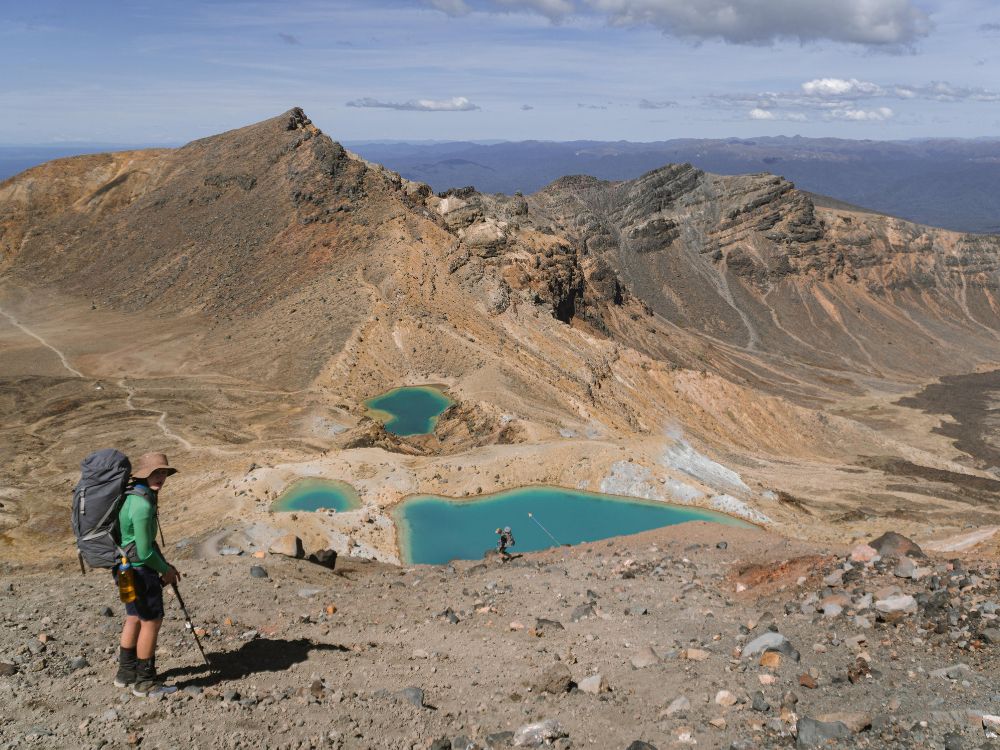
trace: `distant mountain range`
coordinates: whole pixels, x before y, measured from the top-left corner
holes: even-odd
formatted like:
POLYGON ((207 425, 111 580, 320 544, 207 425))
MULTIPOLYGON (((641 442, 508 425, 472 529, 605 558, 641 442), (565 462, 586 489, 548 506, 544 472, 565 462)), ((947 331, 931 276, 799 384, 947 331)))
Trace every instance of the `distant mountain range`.
POLYGON ((774 173, 794 182, 800 189, 829 196, 845 202, 923 224, 976 233, 1000 233, 1000 139, 884 141, 803 138, 798 136, 719 140, 681 139, 650 143, 584 141, 560 142, 529 141, 489 144, 470 142, 432 143, 345 142, 345 146, 373 162, 380 163, 410 179, 427 183, 437 191, 471 185, 481 192, 532 193, 564 175, 584 174, 607 180, 631 179, 670 163, 690 163, 700 169, 719 174, 774 173))

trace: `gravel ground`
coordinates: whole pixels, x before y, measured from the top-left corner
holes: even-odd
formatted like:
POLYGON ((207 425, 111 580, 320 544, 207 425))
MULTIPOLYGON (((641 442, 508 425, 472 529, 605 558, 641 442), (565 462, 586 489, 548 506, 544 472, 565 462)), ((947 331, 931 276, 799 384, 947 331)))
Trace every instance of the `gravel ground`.
POLYGON ((514 558, 405 569, 345 559, 334 572, 302 560, 278 556, 221 555, 183 561, 183 591, 213 665, 203 667, 172 596, 158 654, 159 669, 181 691, 158 701, 136 698, 112 685, 120 607, 109 577, 64 569, 10 575, 0 585, 0 748, 174 748, 494 748, 540 741, 559 748, 812 747, 831 737, 834 747, 911 748, 1000 748, 989 729, 1000 708, 1000 691, 994 681, 998 659, 998 573, 995 561, 904 558, 849 563, 850 549, 824 549, 757 531, 691 523, 630 537, 514 558), (268 578, 250 577, 252 564, 266 568, 268 578))

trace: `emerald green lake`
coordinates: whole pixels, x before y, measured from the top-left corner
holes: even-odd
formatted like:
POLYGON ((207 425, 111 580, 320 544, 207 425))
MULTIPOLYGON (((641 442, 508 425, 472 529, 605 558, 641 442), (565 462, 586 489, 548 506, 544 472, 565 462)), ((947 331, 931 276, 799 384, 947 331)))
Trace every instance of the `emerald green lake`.
POLYGON ((338 480, 316 479, 310 478, 296 481, 272 503, 271 510, 275 512, 302 511, 315 511, 321 508, 342 511, 357 509, 361 505, 359 495, 352 485, 338 480))
POLYGON ((475 499, 453 499, 429 495, 409 497, 394 509, 394 516, 399 534, 401 556, 405 563, 443 564, 455 559, 480 559, 485 551, 496 548, 496 528, 510 526, 516 541, 513 553, 536 551, 557 545, 539 526, 539 522, 562 544, 574 544, 630 534, 689 521, 710 521, 733 526, 748 527, 743 521, 712 511, 638 499, 617 497, 550 486, 532 486, 502 492, 475 499))
POLYGON ((387 431, 402 436, 420 435, 433 432, 440 414, 454 402, 439 389, 429 386, 414 386, 397 388, 368 400, 364 404, 373 418, 381 422, 387 431))

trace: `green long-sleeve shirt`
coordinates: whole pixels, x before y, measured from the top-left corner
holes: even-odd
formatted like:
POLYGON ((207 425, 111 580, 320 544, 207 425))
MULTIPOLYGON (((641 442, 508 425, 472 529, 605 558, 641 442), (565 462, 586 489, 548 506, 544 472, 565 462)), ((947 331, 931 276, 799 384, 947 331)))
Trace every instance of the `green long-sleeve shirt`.
POLYGON ((170 567, 158 549, 155 541, 158 529, 156 514, 153 504, 143 496, 135 494, 128 494, 119 514, 119 521, 122 549, 134 542, 137 559, 133 564, 150 567, 161 574, 168 572, 170 567))

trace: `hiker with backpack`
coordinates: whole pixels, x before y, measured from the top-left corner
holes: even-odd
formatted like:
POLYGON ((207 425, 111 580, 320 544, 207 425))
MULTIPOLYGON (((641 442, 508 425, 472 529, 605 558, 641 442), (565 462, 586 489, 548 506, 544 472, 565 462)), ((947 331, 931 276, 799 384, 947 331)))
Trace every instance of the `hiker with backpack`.
MULTIPOLYGON (((136 599, 126 604, 126 617, 120 639, 119 668, 114 683, 120 687, 131 687, 132 693, 138 697, 175 692, 177 688, 165 686, 156 678, 155 653, 158 635, 164 618, 163 585, 176 584, 180 578, 179 572, 165 560, 156 542, 158 527, 157 505, 159 492, 167 478, 176 472, 163 453, 148 453, 141 456, 132 474, 119 515, 120 545, 131 566, 136 599)), ((122 573, 120 567, 114 567, 113 574, 117 584, 122 573)))
POLYGON ((502 560, 506 561, 512 557, 507 551, 508 547, 516 545, 510 526, 502 528, 497 528, 495 533, 498 535, 497 550, 502 560))
POLYGON ((119 668, 114 681, 118 687, 130 687, 134 695, 141 697, 174 692, 176 687, 166 687, 157 679, 155 665, 156 644, 164 614, 162 588, 164 584, 175 586, 181 574, 165 560, 156 542, 158 527, 157 506, 158 494, 166 479, 177 471, 161 452, 142 455, 134 469, 126 456, 115 449, 104 449, 88 455, 81 464, 81 478, 73 492, 72 524, 78 548, 81 571, 85 573, 84 560, 93 568, 111 569, 121 598, 126 604, 126 617, 120 639, 119 668))

